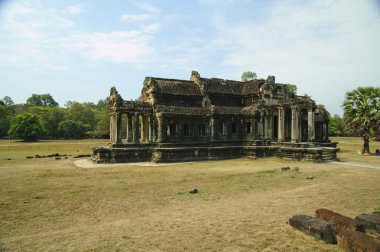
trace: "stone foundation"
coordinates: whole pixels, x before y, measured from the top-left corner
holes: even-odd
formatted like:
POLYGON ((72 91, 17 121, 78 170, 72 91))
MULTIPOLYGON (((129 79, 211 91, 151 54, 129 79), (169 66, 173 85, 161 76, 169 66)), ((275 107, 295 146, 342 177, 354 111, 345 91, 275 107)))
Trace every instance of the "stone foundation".
POLYGON ((211 160, 226 159, 244 157, 257 157, 257 158, 273 156, 283 158, 289 158, 297 160, 313 161, 318 162, 326 160, 332 160, 336 159, 336 153, 340 149, 332 147, 318 147, 308 144, 293 144, 289 146, 285 144, 271 144, 270 142, 260 143, 260 145, 222 145, 214 146, 210 145, 196 146, 187 145, 177 146, 165 145, 157 146, 149 144, 129 145, 118 144, 107 147, 93 148, 92 160, 98 163, 112 163, 135 162, 144 162, 148 161, 157 162, 177 162, 190 161, 211 160))

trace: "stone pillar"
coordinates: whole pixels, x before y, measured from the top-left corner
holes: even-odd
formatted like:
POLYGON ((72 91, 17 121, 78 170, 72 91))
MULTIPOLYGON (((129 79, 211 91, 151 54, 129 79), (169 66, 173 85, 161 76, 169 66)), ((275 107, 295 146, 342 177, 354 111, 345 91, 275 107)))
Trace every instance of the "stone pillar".
POLYGON ((127 142, 132 142, 133 137, 132 122, 132 115, 128 113, 127 116, 127 127, 126 131, 127 135, 127 142))
POLYGON ((163 120, 162 116, 158 115, 157 118, 157 124, 158 122, 157 129, 157 142, 161 143, 162 141, 163 143, 163 120))
POLYGON ((147 142, 148 132, 147 118, 145 114, 142 114, 141 117, 141 128, 140 132, 141 138, 140 136, 141 142, 147 142))
POLYGON ((298 107, 296 106, 292 106, 291 109, 292 114, 291 129, 291 141, 294 142, 298 142, 299 140, 300 131, 299 128, 299 114, 298 107))
POLYGON ((133 130, 133 142, 135 143, 139 143, 139 113, 136 112, 134 115, 133 130))
POLYGON ((211 142, 215 140, 215 121, 213 116, 211 116, 210 121, 210 138, 211 142))
POLYGON ((279 107, 278 110, 278 142, 282 142, 284 141, 285 133, 285 108, 281 107, 279 107))
POLYGON ((116 137, 116 143, 121 143, 121 119, 122 113, 120 112, 119 111, 116 115, 116 135, 115 133, 116 137))
POLYGON ((153 138, 153 128, 152 117, 149 113, 148 118, 148 141, 151 142, 152 142, 153 138))
POLYGON ((327 120, 325 124, 326 129, 325 132, 324 139, 327 141, 329 138, 329 129, 328 131, 329 125, 329 121, 327 120))
POLYGON ((315 140, 315 119, 313 110, 311 109, 312 108, 308 109, 308 141, 312 142, 313 141, 315 140))
POLYGON ((266 124, 267 132, 267 139, 273 139, 273 113, 271 109, 268 110, 267 121, 267 126, 266 124))
POLYGON ((117 123, 116 120, 116 115, 112 113, 111 115, 110 113, 110 141, 111 143, 115 143, 116 141, 116 134, 115 136, 116 131, 115 128, 117 123))
POLYGON ((263 138, 263 139, 267 139, 269 136, 268 132, 269 130, 269 125, 268 114, 269 114, 267 110, 266 109, 265 114, 263 118, 262 126, 263 138))

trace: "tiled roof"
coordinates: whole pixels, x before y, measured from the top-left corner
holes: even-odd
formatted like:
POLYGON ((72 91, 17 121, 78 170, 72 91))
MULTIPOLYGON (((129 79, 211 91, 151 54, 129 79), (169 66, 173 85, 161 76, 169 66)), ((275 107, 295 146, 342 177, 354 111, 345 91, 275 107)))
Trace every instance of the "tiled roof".
POLYGON ((265 83, 265 80, 261 79, 257 80, 254 80, 248 81, 243 84, 243 93, 247 95, 252 94, 258 94, 261 86, 262 85, 265 83))
POLYGON ((202 81, 204 85, 204 89, 205 93, 229 94, 232 95, 243 95, 243 82, 229 80, 219 79, 214 78, 210 79, 201 78, 201 82, 202 81))
POLYGON ((242 112, 242 107, 238 107, 224 106, 213 106, 214 115, 215 114, 226 114, 230 115, 241 114, 242 112))
POLYGON ((166 94, 176 95, 191 96, 200 96, 202 95, 199 86, 194 83, 190 81, 182 80, 168 79, 154 78, 154 84, 156 87, 157 93, 166 94))

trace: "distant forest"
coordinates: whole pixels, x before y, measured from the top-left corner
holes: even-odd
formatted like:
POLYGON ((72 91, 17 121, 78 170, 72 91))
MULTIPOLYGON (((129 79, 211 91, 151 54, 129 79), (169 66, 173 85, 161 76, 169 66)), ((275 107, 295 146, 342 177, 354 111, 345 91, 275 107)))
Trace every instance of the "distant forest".
POLYGON ((46 139, 59 139, 63 138, 67 139, 90 138, 109 138, 109 132, 108 98, 100 100, 96 103, 88 102, 81 103, 73 101, 68 101, 63 107, 59 107, 59 105, 50 94, 34 94, 27 99, 26 103, 20 104, 15 104, 9 96, 6 96, 0 100, 0 138, 20 138, 25 140, 46 139))
MULTIPOLYGON (((20 138, 25 140, 48 139, 69 139, 92 138, 109 138, 109 125, 108 98, 99 100, 96 104, 91 102, 80 103, 75 101, 68 101, 63 107, 59 107, 59 105, 50 94, 34 94, 22 104, 15 104, 9 96, 6 96, 0 100, 0 138, 20 138)), ((348 133, 343 119, 339 115, 330 116, 329 131, 330 136, 339 136, 358 135, 358 133, 348 133)))

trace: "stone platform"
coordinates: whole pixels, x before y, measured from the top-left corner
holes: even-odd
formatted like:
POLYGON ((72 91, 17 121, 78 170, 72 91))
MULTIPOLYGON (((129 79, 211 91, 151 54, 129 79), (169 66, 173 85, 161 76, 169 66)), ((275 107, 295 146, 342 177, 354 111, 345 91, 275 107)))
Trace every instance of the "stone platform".
POLYGON ((156 162, 176 162, 226 159, 244 157, 253 157, 257 158, 266 157, 271 157, 288 158, 296 160, 302 160, 318 162, 329 160, 336 160, 336 153, 340 150, 336 147, 336 143, 317 144, 307 143, 274 143, 266 142, 255 145, 221 145, 216 146, 208 145, 196 146, 186 145, 180 146, 144 144, 135 145, 131 144, 115 144, 105 147, 99 147, 93 148, 92 160, 97 163, 115 163, 138 162, 145 162, 149 161, 156 162))

